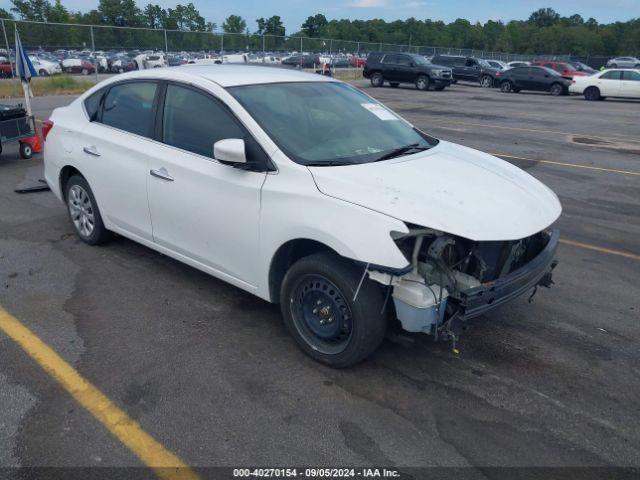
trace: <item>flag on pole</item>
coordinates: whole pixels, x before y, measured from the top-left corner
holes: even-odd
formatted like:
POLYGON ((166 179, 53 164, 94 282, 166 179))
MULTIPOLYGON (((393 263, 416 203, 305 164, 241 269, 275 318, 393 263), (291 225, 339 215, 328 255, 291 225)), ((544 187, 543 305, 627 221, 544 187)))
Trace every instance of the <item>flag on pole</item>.
POLYGON ((31 78, 37 76, 37 72, 34 67, 28 56, 23 49, 18 32, 16 27, 15 32, 15 45, 16 67, 16 73, 20 79, 24 90, 27 115, 32 116, 30 101, 33 96, 30 85, 31 78))

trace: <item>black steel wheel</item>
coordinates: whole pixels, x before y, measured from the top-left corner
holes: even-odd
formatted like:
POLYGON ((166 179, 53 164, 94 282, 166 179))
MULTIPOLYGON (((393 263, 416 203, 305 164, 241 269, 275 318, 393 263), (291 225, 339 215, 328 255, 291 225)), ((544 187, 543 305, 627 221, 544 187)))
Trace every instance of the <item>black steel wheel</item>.
POLYGON ((286 274, 282 284, 280 297, 282 314, 288 330, 305 353, 316 360, 336 368, 348 367, 366 358, 380 345, 386 332, 387 324, 387 313, 384 309, 384 297, 381 286, 366 277, 357 291, 365 269, 331 252, 322 252, 305 257, 295 263, 286 274), (358 294, 354 300, 356 290, 358 294))

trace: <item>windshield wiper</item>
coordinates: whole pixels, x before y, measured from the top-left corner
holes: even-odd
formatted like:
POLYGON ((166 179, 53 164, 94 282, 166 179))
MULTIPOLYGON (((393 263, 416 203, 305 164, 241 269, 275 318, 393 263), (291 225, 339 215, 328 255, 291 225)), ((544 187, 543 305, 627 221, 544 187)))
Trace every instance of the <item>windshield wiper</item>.
POLYGON ((329 160, 327 161, 320 161, 305 163, 305 166, 338 166, 353 165, 358 164, 358 162, 343 160, 342 161, 338 160, 329 160))
POLYGON ((417 143, 413 143, 415 144, 411 144, 396 148, 378 158, 374 160, 376 162, 398 157, 402 155, 406 154, 411 151, 421 151, 426 150, 430 148, 429 146, 421 146, 417 143))

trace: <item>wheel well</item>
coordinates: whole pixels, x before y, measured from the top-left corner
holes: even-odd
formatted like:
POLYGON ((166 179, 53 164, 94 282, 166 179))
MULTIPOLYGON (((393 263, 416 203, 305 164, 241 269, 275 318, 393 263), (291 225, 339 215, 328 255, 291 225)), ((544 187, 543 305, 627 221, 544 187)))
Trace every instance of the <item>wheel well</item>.
POLYGON ((275 303, 279 303, 280 297, 280 289, 284 278, 291 265, 302 258, 318 252, 327 251, 335 251, 323 243, 314 240, 306 239, 296 239, 287 242, 278 248, 272 260, 269 272, 269 292, 271 301, 275 303))
POLYGON ((65 195, 65 188, 66 184, 70 178, 74 175, 78 175, 84 178, 82 174, 75 168, 71 166, 67 165, 68 166, 63 167, 60 173, 60 188, 61 194, 64 199, 65 195))

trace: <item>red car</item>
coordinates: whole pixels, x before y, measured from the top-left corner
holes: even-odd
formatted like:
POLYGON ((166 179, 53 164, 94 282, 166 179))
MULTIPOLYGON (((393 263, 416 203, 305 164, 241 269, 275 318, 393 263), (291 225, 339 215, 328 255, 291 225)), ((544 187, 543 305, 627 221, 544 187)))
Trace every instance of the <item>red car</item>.
POLYGON ((12 76, 12 65, 9 63, 0 63, 0 78, 8 78, 12 76))
POLYGON ((565 77, 571 78, 575 76, 588 76, 589 74, 583 71, 578 71, 571 65, 565 62, 552 61, 544 60, 538 60, 531 62, 531 66, 532 65, 542 66, 553 69, 565 77))
POLYGON ((64 72, 69 73, 80 73, 84 75, 95 73, 95 66, 91 63, 83 59, 73 58, 70 58, 62 60, 62 68, 64 72))
POLYGON ((356 57, 358 56, 352 56, 351 59, 352 66, 358 68, 364 68, 366 65, 366 58, 356 57))

